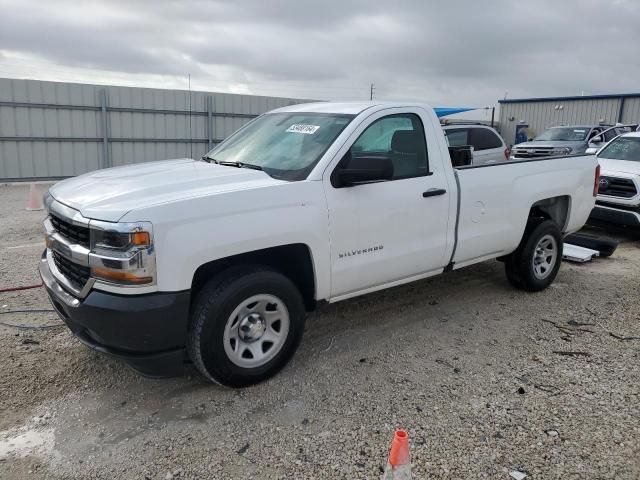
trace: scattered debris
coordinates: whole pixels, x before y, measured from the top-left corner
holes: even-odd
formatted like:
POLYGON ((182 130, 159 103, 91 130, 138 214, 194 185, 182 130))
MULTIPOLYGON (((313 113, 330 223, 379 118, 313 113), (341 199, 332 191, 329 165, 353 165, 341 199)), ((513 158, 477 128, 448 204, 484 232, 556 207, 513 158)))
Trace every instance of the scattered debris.
POLYGON ((559 436, 559 432, 556 430, 550 429, 545 431, 546 434, 551 437, 555 437, 559 436))
POLYGON ((238 449, 236 453, 240 455, 244 454, 249 448, 249 443, 246 443, 246 444, 239 449, 238 449))
POLYGON ((452 364, 445 360, 441 359, 436 359, 435 362, 442 365, 446 366, 450 368, 455 368, 452 364))
POLYGON ((322 350, 322 352, 326 352, 330 350, 332 346, 337 335, 334 335, 330 340, 329 344, 326 348, 322 350))
POLYGON ((592 354, 588 352, 578 351, 553 351, 554 355, 555 354, 566 356, 570 356, 577 357, 579 356, 590 357, 592 354))
POLYGON ((547 319, 541 319, 541 320, 554 326, 563 333, 560 339, 571 342, 573 336, 579 333, 588 333, 595 334, 596 332, 592 330, 584 328, 570 328, 575 327, 582 325, 596 325, 592 324, 578 322, 573 320, 570 320, 566 323, 572 327, 569 327, 547 319))
POLYGON ((39 341, 29 338, 24 338, 21 343, 24 345, 39 345, 40 343, 39 341))
MULTIPOLYGON (((640 337, 636 336, 626 336, 617 334, 606 329, 603 325, 596 321, 593 323, 586 323, 578 322, 574 320, 570 320, 567 324, 574 326, 590 326, 597 325, 605 331, 612 337, 623 341, 640 340, 640 337)), ((590 308, 585 307, 586 310, 595 317, 596 313, 589 309, 590 308)), ((592 331, 585 329, 580 329, 580 331, 586 331, 590 333, 596 333, 592 331)), ((551 323, 554 323, 544 319, 542 320, 551 323)))
POLYGON ((510 475, 513 479, 518 480, 522 480, 526 478, 527 476, 527 474, 523 472, 516 470, 510 472, 510 475))
POLYGON ((575 320, 570 320, 566 323, 569 325, 578 327, 581 326, 595 326, 595 323, 581 322, 579 322, 575 320))
POLYGON ((538 384, 534 384, 533 387, 542 391, 550 393, 552 392, 556 392, 558 389, 556 386, 552 385, 538 384))
POLYGON ((619 340, 626 341, 636 340, 640 340, 640 337, 634 336, 626 336, 618 335, 612 332, 608 332, 610 336, 619 340))
POLYGON ((517 391, 517 393, 523 395, 521 394, 525 394, 525 389, 523 387, 519 387, 517 391))
POLYGON ((525 385, 530 385, 537 389, 547 392, 554 392, 558 390, 557 386, 552 385, 542 384, 538 384, 531 382, 530 381, 528 377, 523 375, 524 376, 518 377, 514 377, 525 385))

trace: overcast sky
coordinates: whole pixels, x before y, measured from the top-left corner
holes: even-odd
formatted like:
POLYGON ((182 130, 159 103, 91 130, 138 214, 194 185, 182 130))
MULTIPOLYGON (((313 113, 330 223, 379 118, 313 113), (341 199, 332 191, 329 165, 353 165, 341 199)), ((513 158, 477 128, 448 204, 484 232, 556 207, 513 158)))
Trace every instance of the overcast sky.
POLYGON ((501 98, 629 92, 640 91, 640 0, 567 1, 563 0, 541 1, 435 1, 265 0, 217 2, 192 0, 176 1, 130 1, 0 0, 0 76, 66 81, 187 89, 187 74, 191 73, 192 89, 324 99, 368 99, 370 83, 374 82, 376 99, 419 99, 437 105, 493 105, 501 98))

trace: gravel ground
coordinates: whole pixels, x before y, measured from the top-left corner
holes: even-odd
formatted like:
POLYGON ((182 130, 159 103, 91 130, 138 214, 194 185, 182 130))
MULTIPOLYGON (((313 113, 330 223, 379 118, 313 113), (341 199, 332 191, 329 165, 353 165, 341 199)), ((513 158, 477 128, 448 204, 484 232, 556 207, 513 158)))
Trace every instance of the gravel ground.
MULTIPOLYGON (((380 478, 394 428, 409 430, 414 478, 507 478, 516 469, 535 479, 639 479, 640 475, 640 247, 637 234, 612 232, 622 242, 613 257, 584 264, 564 264, 552 288, 534 295, 514 291, 505 280, 501 263, 489 262, 424 281, 321 308, 309 317, 303 342, 292 363, 272 380, 249 389, 231 390, 209 384, 189 367, 180 378, 157 380, 142 378, 117 362, 85 349, 51 313, 0 315, 0 321, 54 327, 43 330, 19 330, 0 325, 0 479, 55 479, 380 478)), ((2 186, 0 192, 0 288, 38 283, 36 266, 42 248, 41 221, 44 213, 23 211, 27 188, 2 186)), ((0 294, 0 309, 50 307, 42 288, 0 294)))

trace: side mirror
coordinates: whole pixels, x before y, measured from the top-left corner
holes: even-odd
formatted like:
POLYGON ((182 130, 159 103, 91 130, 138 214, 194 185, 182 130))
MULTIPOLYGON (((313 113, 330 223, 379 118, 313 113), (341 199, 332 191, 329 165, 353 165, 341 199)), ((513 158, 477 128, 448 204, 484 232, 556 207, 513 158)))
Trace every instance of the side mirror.
POLYGON ((360 184, 391 180, 393 179, 394 167, 390 158, 385 156, 364 156, 351 158, 348 154, 340 163, 338 167, 331 176, 331 183, 336 188, 340 188, 354 186, 360 184))
POLYGON ((456 147, 449 147, 449 152, 451 159, 452 165, 455 169, 455 167, 461 167, 468 166, 472 165, 473 161, 473 146, 458 146, 456 147))

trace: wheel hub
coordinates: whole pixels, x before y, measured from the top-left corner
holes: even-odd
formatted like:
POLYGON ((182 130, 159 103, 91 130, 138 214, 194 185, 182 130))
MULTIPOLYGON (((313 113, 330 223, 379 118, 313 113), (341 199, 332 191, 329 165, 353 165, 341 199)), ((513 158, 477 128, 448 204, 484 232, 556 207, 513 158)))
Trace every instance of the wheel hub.
POLYGON ((256 368, 266 364, 274 358, 284 347, 289 334, 290 322, 289 312, 283 300, 273 294, 255 294, 239 303, 228 318, 223 335, 223 342, 226 355, 231 362, 242 368, 256 368))
POLYGON ((258 313, 254 312, 247 315, 240 320, 238 328, 238 336, 245 342, 249 343, 260 339, 264 335, 266 328, 266 323, 263 317, 258 313))
POLYGON ((539 279, 545 279, 551 274, 558 259, 558 248, 556 240, 550 235, 544 235, 539 241, 534 250, 532 262, 534 275, 539 279))

